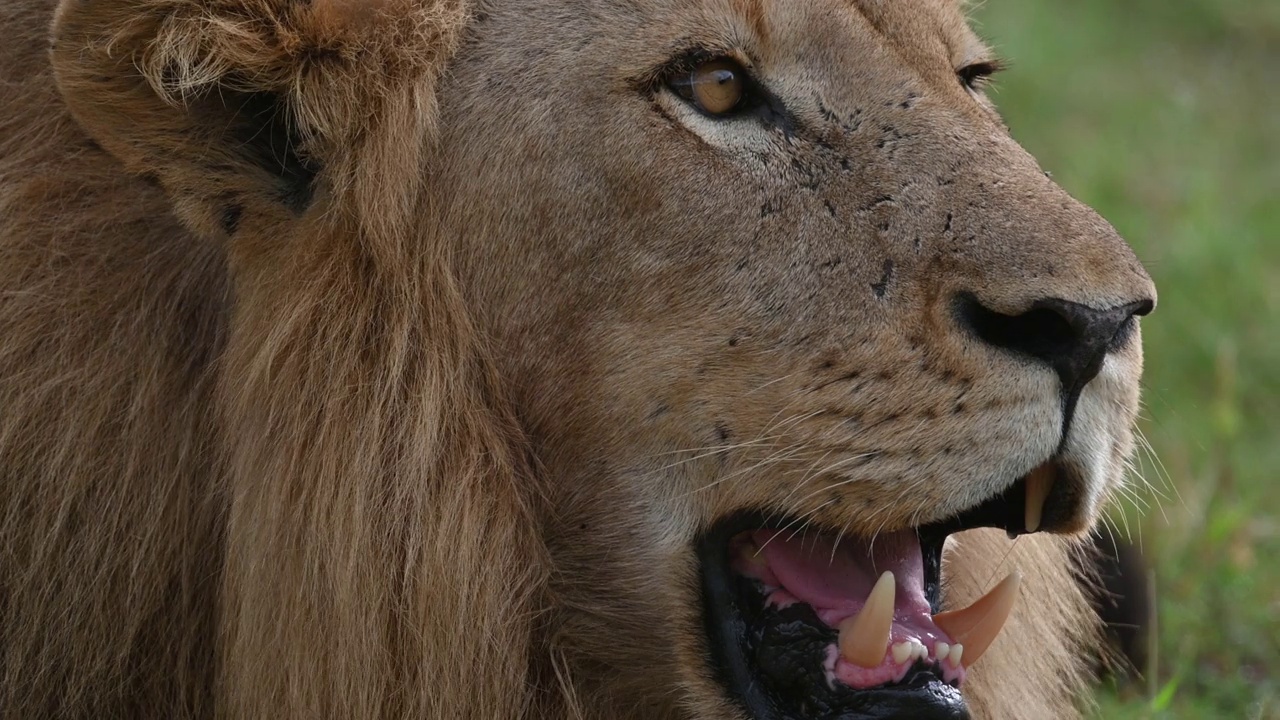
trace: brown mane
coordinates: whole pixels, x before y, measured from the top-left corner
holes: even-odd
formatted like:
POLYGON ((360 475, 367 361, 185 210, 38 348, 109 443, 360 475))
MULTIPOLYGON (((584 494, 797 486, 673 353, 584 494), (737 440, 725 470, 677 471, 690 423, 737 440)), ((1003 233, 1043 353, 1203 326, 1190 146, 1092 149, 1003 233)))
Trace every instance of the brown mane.
MULTIPOLYGON (((323 95, 324 103, 295 105, 306 126, 328 137, 360 136, 338 148, 314 147, 335 182, 333 208, 299 236, 307 246, 278 266, 280 248, 249 247, 230 261, 238 272, 296 274, 305 283, 255 282, 256 297, 230 297, 226 250, 190 234, 171 217, 160 191, 126 175, 68 116, 43 53, 48 16, 22 3, 0 11, 10 39, 0 54, 5 73, 0 122, 0 519, 0 706, 5 717, 208 717, 326 717, 516 717, 529 703, 526 657, 545 564, 525 499, 531 481, 507 405, 483 359, 441 258, 430 252, 406 264, 406 223, 421 160, 404 140, 416 135, 423 88, 353 79, 348 96, 278 73, 269 83, 297 96, 323 95)), ((148 59, 149 78, 179 101, 224 78, 227 67, 206 64, 201 40, 217 39, 194 5, 173 4, 179 12, 148 59)), ((231 51, 269 77, 279 49, 251 36, 231 51)), ((460 8, 441 12, 399 32, 438 32, 453 26, 460 8)), ((105 47, 123 46, 137 29, 124 23, 105 47)))

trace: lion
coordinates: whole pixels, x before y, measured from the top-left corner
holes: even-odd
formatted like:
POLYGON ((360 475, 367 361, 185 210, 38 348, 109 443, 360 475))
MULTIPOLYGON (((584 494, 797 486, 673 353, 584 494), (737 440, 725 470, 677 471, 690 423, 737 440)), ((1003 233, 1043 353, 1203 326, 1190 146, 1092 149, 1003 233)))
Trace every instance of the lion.
POLYGON ((1012 140, 983 87, 1000 62, 969 28, 959 0, 493 0, 15 0, 0 8, 0 407, 0 709, 5 718, 580 718, 736 720, 779 718, 1076 718, 1098 625, 1077 572, 1077 545, 1125 477, 1143 360, 1137 319, 1154 309, 1156 289, 1134 254, 1105 220, 1069 196, 1012 140))

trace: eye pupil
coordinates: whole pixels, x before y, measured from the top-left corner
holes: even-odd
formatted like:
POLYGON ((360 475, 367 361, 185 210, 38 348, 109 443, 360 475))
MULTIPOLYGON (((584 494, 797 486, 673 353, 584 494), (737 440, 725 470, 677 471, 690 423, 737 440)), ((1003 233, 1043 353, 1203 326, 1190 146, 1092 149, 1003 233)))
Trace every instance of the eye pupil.
POLYGON ((690 101, 699 109, 708 114, 715 116, 727 115, 740 106, 746 93, 747 83, 745 70, 736 62, 727 58, 719 58, 704 62, 693 69, 684 80, 675 83, 675 87, 681 96, 690 101))

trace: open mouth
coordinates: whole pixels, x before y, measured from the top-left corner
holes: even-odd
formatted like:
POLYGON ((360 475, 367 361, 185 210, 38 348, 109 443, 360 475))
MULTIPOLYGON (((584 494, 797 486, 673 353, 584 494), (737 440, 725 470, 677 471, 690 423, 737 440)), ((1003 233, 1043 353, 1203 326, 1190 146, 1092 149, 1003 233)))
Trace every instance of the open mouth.
POLYGON ((967 608, 940 613, 944 540, 952 533, 979 527, 1001 528, 1012 536, 1042 529, 1057 502, 1045 503, 1057 485, 1055 479, 1067 469, 1051 460, 1030 473, 1000 495, 945 521, 862 539, 810 529, 800 532, 789 521, 769 521, 763 513, 743 512, 715 524, 699 541, 704 617, 713 670, 730 697, 754 720, 828 719, 833 720, 958 720, 970 718, 961 693, 967 669, 977 662, 996 637, 1012 609, 1018 590, 1019 577, 1012 574, 967 608))

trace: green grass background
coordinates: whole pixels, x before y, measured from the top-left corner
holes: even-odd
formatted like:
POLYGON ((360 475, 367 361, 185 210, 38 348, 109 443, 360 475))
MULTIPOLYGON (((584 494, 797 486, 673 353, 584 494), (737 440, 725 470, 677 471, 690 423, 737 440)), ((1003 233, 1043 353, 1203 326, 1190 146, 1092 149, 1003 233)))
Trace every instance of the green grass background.
POLYGON ((978 29, 1011 64, 991 91, 1016 136, 1068 190, 1104 214, 1132 244, 1158 283, 1158 311, 1143 322, 1146 357, 1142 430, 1153 451, 1142 458, 1141 474, 1153 488, 1140 490, 1112 513, 1114 522, 1140 542, 1152 564, 1159 616, 1155 670, 1133 684, 1100 688, 1095 715, 1102 718, 1280 719, 1280 0, 988 0, 973 11, 978 29))

